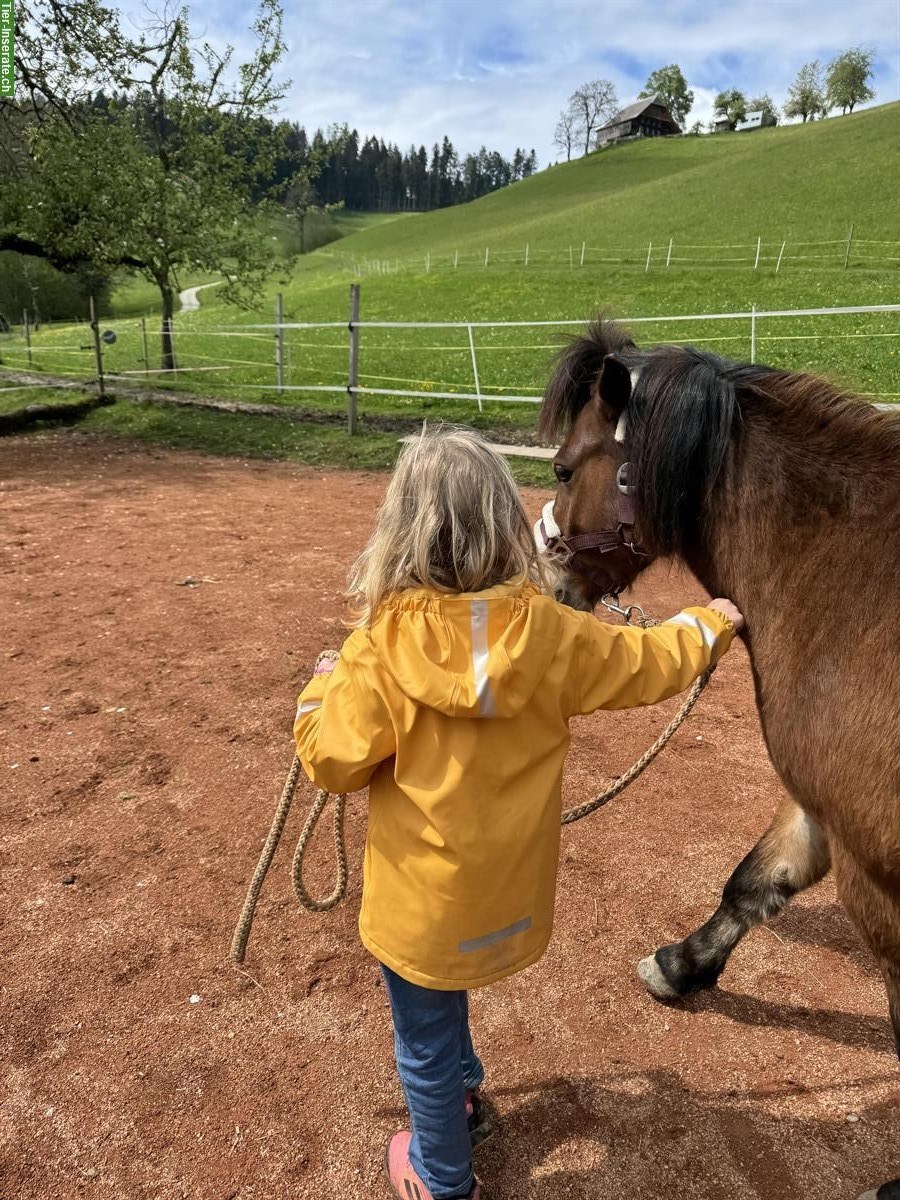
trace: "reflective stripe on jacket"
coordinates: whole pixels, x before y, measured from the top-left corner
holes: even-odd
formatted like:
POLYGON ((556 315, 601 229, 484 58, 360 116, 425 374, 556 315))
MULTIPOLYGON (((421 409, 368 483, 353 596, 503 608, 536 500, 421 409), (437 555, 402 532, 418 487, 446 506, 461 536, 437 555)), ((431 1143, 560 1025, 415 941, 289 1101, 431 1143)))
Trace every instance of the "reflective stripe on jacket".
POLYGON ((691 608, 651 630, 614 626, 564 607, 529 584, 512 581, 476 594, 448 595, 422 590, 397 593, 383 605, 370 628, 352 632, 331 675, 315 677, 300 695, 294 730, 298 754, 309 779, 332 793, 370 788, 360 932, 364 944, 381 961, 408 981, 436 989, 463 989, 487 984, 535 962, 545 950, 551 934, 560 833, 561 779, 573 715, 657 703, 684 689, 728 648, 733 634, 731 622, 707 608, 691 608))

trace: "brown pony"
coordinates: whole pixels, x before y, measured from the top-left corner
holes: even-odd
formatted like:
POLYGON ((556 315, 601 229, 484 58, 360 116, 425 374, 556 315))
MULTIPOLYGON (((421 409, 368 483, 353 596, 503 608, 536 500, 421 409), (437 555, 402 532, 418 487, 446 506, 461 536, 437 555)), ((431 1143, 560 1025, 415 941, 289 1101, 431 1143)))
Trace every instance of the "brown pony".
MULTIPOLYGON (((740 938, 833 868, 839 897, 874 953, 883 974, 898 1053, 900 1049, 900 631, 897 616, 900 551, 900 420, 812 376, 727 361, 696 349, 668 346, 639 350, 621 328, 599 320, 561 353, 543 401, 539 424, 544 437, 564 437, 553 464, 559 485, 548 523, 551 545, 567 554, 563 599, 590 608, 606 593, 618 594, 655 558, 672 555, 684 562, 711 594, 730 597, 744 613, 758 708, 770 757, 788 792, 768 830, 733 872, 715 915, 683 941, 665 946, 639 964, 638 974, 653 995, 666 1001, 715 984, 740 938)), ((866 1197, 900 1200, 900 1178, 866 1197)))

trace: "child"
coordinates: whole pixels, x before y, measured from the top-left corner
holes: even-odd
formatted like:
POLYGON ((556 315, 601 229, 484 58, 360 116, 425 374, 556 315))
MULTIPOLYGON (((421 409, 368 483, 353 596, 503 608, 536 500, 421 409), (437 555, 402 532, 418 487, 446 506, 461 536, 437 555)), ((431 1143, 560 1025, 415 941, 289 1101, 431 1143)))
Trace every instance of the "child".
POLYGON ((743 619, 731 603, 720 599, 649 630, 612 626, 558 604, 541 590, 542 570, 529 525, 508 467, 476 434, 453 429, 423 435, 403 451, 367 545, 355 567, 349 588, 356 624, 336 663, 323 663, 300 697, 294 732, 302 767, 317 786, 336 793, 370 787, 360 931, 362 941, 381 964, 393 1016, 396 1061, 413 1129, 395 1134, 387 1148, 385 1166, 394 1195, 405 1200, 479 1199, 471 1146, 483 1132, 478 1091, 485 1076, 468 1032, 467 989, 487 985, 533 963, 543 954, 551 934, 560 832, 561 776, 569 741, 569 719, 577 714, 656 703, 682 690, 725 652, 743 619))

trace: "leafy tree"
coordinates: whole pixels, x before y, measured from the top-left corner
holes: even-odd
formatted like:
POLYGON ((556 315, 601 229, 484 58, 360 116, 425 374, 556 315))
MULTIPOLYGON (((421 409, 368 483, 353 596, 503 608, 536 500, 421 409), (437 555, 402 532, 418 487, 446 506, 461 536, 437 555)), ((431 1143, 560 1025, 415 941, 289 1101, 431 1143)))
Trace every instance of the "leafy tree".
POLYGON ((852 113, 855 106, 874 98, 875 93, 869 85, 872 74, 873 54, 861 48, 856 48, 847 51, 830 62, 828 66, 826 78, 826 104, 828 108, 841 108, 842 114, 852 113))
POLYGON ((686 120, 694 101, 694 94, 689 88, 680 67, 675 63, 651 72, 643 91, 638 93, 638 98, 646 98, 657 97, 667 108, 680 127, 684 129, 686 120))
POLYGON ((569 100, 568 112, 572 115, 576 135, 584 141, 584 155, 590 151, 593 133, 615 114, 619 106, 614 86, 610 80, 598 79, 584 84, 573 93, 569 100))
POLYGON ((570 108, 561 112, 554 131, 553 142, 558 149, 565 152, 567 161, 570 161, 576 137, 577 116, 570 108))
POLYGON ((762 95, 754 97, 747 101, 747 112, 754 112, 761 111, 775 123, 779 121, 779 112, 776 106, 768 94, 762 94, 762 95))
POLYGON ((734 130, 737 124, 745 119, 747 110, 747 102, 743 92, 734 88, 719 93, 714 100, 714 114, 726 118, 730 129, 734 130))
POLYGON ((825 100, 821 69, 818 60, 814 60, 802 66, 788 90, 788 97, 783 109, 785 118, 801 118, 804 123, 808 120, 813 120, 825 113, 825 100))
MULTIPOLYGON (((16 82, 24 91, 27 105, 34 113, 67 112, 80 100, 87 100, 98 87, 118 83, 120 66, 129 61, 143 48, 141 40, 130 38, 122 32, 117 11, 104 6, 101 0, 16 0, 15 15, 16 82)), ((10 114, 14 106, 8 102, 0 102, 0 114, 10 114)))
POLYGON ((106 271, 125 265, 138 271, 158 285, 162 302, 162 366, 174 366, 171 324, 180 271, 199 268, 226 276, 225 297, 241 302, 260 289, 271 257, 270 247, 259 238, 253 213, 253 191, 274 167, 274 145, 258 118, 283 95, 273 76, 283 52, 279 0, 261 0, 253 25, 257 45, 250 60, 233 68, 231 46, 220 52, 206 43, 198 49, 191 37, 185 12, 165 13, 127 49, 129 58, 114 65, 122 95, 108 111, 89 112, 60 102, 31 132, 27 180, 0 195, 0 247, 32 253, 69 268, 85 265, 106 271), (27 204, 29 193, 39 197, 37 204, 27 204))
POLYGON ((306 253, 306 230, 308 218, 315 215, 328 216, 344 207, 343 201, 327 204, 320 204, 315 187, 315 181, 321 168, 319 163, 311 161, 298 169, 288 184, 285 197, 285 209, 294 218, 299 234, 299 251, 301 255, 306 253))

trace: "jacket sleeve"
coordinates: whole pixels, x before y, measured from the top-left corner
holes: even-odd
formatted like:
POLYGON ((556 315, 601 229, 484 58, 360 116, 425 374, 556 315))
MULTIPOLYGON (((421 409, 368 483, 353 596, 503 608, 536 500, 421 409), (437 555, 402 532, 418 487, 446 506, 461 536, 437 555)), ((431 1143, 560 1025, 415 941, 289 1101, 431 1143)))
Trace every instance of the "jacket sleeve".
POLYGON ((585 613, 576 651, 576 681, 577 713, 585 714, 601 709, 621 709, 657 703, 682 691, 705 670, 717 662, 731 644, 735 629, 728 619, 708 608, 695 607, 685 610, 658 626, 647 629, 610 625, 585 613))
POLYGON ((396 737, 387 705, 360 664, 353 648, 354 634, 345 645, 331 675, 315 676, 299 696, 294 728, 297 755, 306 774, 316 786, 332 793, 352 792, 366 787, 377 766, 396 752, 396 737))

